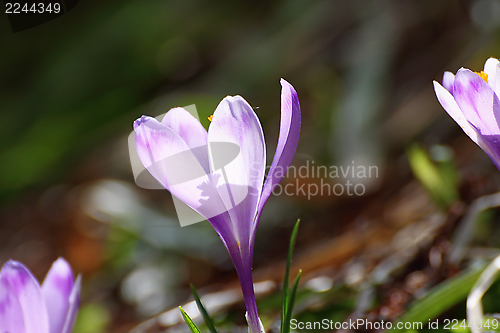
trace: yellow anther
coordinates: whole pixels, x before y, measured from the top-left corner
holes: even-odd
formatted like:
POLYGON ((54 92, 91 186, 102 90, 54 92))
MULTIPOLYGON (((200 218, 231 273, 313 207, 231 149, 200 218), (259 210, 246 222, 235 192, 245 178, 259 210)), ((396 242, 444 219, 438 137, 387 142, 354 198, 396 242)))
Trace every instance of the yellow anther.
POLYGON ((479 72, 473 72, 475 73, 481 77, 484 81, 488 83, 488 74, 483 71, 479 72))
POLYGON ((208 119, 211 123, 212 122, 213 116, 214 115, 212 115, 208 117, 208 119))

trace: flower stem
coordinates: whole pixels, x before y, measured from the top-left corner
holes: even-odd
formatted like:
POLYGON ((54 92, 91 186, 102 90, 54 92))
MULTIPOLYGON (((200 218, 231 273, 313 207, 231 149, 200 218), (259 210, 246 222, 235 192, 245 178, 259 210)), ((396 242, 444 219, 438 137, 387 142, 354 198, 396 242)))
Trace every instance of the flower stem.
POLYGON ((251 270, 252 262, 252 256, 248 256, 246 260, 244 258, 239 264, 233 260, 234 265, 238 274, 239 279, 244 300, 247 311, 246 315, 250 333, 264 333, 264 331, 258 313, 253 283, 252 268, 251 270))

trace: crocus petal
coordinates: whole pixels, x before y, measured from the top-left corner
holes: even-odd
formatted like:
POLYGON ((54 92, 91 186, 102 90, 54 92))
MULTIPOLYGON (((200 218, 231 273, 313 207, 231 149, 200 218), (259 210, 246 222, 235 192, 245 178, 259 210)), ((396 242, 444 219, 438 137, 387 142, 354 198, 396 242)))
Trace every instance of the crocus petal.
MULTIPOLYGON (((40 287, 37 281, 31 274, 28 269, 18 262, 12 261, 7 261, 0 272, 0 277, 2 289, 7 289, 10 295, 7 299, 16 298, 20 307, 15 306, 23 314, 24 330, 25 333, 49 333, 49 324, 47 310, 41 292, 40 287)), ((14 333, 19 331, 11 331, 14 333)))
POLYGON ((452 73, 448 71, 446 71, 443 76, 443 78, 442 83, 443 87, 451 93, 453 93, 453 84, 455 77, 456 76, 452 73))
POLYGON ((257 207, 262 187, 265 169, 265 146, 263 132, 257 116, 249 104, 240 96, 227 97, 222 101, 214 112, 212 122, 208 130, 209 156, 212 170, 215 175, 219 176, 217 191, 228 210, 221 217, 220 222, 209 218, 210 222, 218 232, 226 246, 238 274, 246 308, 248 313, 249 332, 256 333, 261 332, 253 286, 252 269, 253 247, 253 232, 252 228, 257 212, 257 207), (228 159, 225 151, 218 151, 217 147, 220 143, 237 145, 240 149, 235 159, 228 159), (232 160, 226 164, 220 161, 232 160))
MULTIPOLYGON (((182 178, 184 175, 181 170, 167 168, 168 165, 174 168, 183 162, 187 162, 188 166, 193 167, 200 166, 199 163, 188 163, 194 162, 193 157, 186 143, 173 131, 153 118, 144 116, 134 122, 135 140, 138 155, 143 165, 153 176, 160 184, 170 191, 170 186, 183 182, 182 178), (179 154, 180 161, 175 160, 169 161, 170 157, 174 156, 174 160, 179 154), (181 156, 182 152, 188 152, 181 156), (188 160, 182 161, 183 157, 188 160)), ((202 168, 193 171, 198 171, 199 175, 192 175, 196 178, 205 174, 202 168)))
POLYGON ((442 106, 446 111, 473 141, 477 143, 478 141, 477 136, 477 132, 469 123, 460 109, 454 98, 449 91, 439 84, 438 82, 434 81, 434 87, 436 95, 438 99, 442 106))
POLYGON ((250 105, 240 96, 227 96, 218 106, 213 115, 213 119, 208 131, 209 153, 210 162, 214 174, 219 176, 217 187, 219 195, 228 209, 235 231, 235 236, 241 244, 248 244, 251 224, 255 217, 258 202, 262 188, 265 169, 265 146, 262 128, 257 116, 250 105), (226 165, 219 163, 226 157, 215 149, 217 143, 228 143, 237 145, 240 149, 238 156, 226 165))
POLYGON ((498 169, 500 170, 500 135, 486 135, 484 136, 480 134, 478 136, 479 143, 481 147, 487 154, 498 169))
POLYGON ((461 68, 457 73, 454 83, 453 95, 457 103, 467 120, 484 135, 493 135, 500 134, 499 126, 497 121, 500 115, 500 103, 496 95, 491 88, 481 77, 469 70, 461 68))
POLYGON ((300 106, 298 96, 293 86, 283 79, 281 79, 282 90, 281 97, 281 117, 280 130, 277 148, 266 180, 264 186, 259 204, 259 211, 262 211, 263 207, 274 189, 280 182, 284 176, 292 160, 297 148, 300 133, 301 119, 300 106))
POLYGON ((192 148, 203 147, 207 147, 207 132, 201 123, 196 118, 183 108, 178 107, 170 110, 166 113, 161 123, 171 129, 175 133, 181 137, 181 138, 192 151, 200 152, 196 156, 201 165, 208 175, 209 171, 208 155, 206 148, 197 150, 192 148))
POLYGON ((190 149, 183 139, 171 129, 160 123, 154 118, 143 116, 134 123, 136 149, 141 162, 156 180, 174 196, 188 205, 206 218, 218 215, 225 209, 217 194, 210 178, 196 157, 200 155, 202 150, 206 153, 206 146, 190 149))
POLYGON ((489 58, 485 63, 484 68, 484 72, 489 75, 488 76, 488 83, 493 90, 497 95, 498 96, 500 92, 500 67, 499 60, 494 58, 489 58))
POLYGON ((79 275, 76 280, 74 284, 68 299, 68 304, 69 304, 67 313, 65 321, 61 333, 71 333, 74 325, 77 314, 78 308, 80 303, 81 283, 81 276, 79 275))
POLYGON ((59 258, 53 263, 51 268, 47 274, 41 287, 42 295, 46 304, 49 317, 49 321, 50 333, 61 333, 67 316, 69 305, 69 299, 74 283, 74 279, 72 271, 67 261, 62 258, 59 258))
POLYGON ((0 332, 13 332, 24 333, 26 332, 25 328, 23 312, 22 308, 16 296, 12 291, 9 282, 4 279, 0 279, 0 332))

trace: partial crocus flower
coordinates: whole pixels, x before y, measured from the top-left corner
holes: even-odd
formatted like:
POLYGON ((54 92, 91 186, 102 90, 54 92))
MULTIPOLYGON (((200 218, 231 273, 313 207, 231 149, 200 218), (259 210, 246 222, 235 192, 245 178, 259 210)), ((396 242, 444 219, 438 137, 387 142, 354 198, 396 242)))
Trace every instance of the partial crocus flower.
POLYGON ((500 104, 499 100, 500 88, 500 69, 499 60, 493 58, 489 58, 484 65, 484 70, 479 73, 463 68, 459 69, 455 76, 452 72, 444 72, 442 85, 434 80, 434 86, 437 97, 442 106, 447 112, 462 128, 467 135, 487 153, 499 170, 500 168, 500 104))
POLYGON ((11 260, 5 263, 0 272, 0 332, 17 333, 71 333, 77 313, 80 299, 80 275, 75 281, 69 264, 63 259, 59 258, 53 264, 41 286, 31 273, 23 264, 11 260))
POLYGON ((223 99, 210 119, 211 123, 207 132, 198 120, 183 108, 172 108, 160 122, 154 118, 143 116, 134 122, 136 149, 142 164, 161 185, 209 221, 223 242, 228 251, 239 277, 247 311, 247 319, 250 333, 259 333, 264 331, 258 315, 253 286, 252 265, 256 228, 264 206, 272 192, 285 175, 297 148, 300 129, 300 106, 296 91, 288 82, 282 79, 281 108, 281 123, 277 148, 267 177, 264 182, 266 163, 266 148, 261 124, 252 107, 240 96, 229 96, 223 99))
MULTIPOLYGON (((443 77, 443 86, 434 81, 435 92, 441 104, 452 118, 458 123, 471 139, 485 151, 497 167, 500 170, 500 103, 499 99, 500 93, 500 64, 498 59, 489 58, 484 65, 484 70, 479 73, 462 68, 455 75, 446 71, 443 77)), ((482 303, 483 296, 495 280, 500 268, 500 255, 484 270, 472 288, 467 299, 467 319, 470 329, 474 333, 480 333, 484 319, 482 303)), ((490 208, 496 206, 496 194, 479 198, 476 202, 488 202, 484 208, 490 208)))

